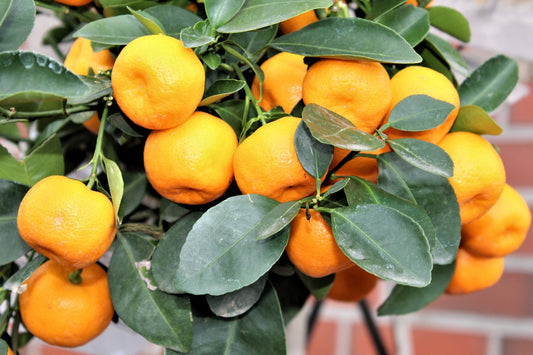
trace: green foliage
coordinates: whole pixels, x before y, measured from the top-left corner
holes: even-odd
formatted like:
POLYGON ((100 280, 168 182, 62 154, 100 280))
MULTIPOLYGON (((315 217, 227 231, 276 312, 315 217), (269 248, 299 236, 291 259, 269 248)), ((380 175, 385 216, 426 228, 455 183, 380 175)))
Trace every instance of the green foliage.
MULTIPOLYGON (((503 103, 518 81, 518 63, 503 55, 494 56, 477 68, 469 68, 460 48, 454 47, 440 32, 467 43, 471 35, 468 20, 458 11, 442 6, 406 5, 404 0, 348 1, 350 9, 332 5, 330 0, 208 0, 196 2, 198 11, 187 10, 188 0, 100 0, 83 7, 69 7, 50 1, 0 0, 0 144, 0 303, 0 333, 15 348, 29 340, 32 334, 16 332, 7 322, 20 321, 15 292, 45 259, 29 247, 18 234, 16 219, 19 204, 30 187, 45 176, 75 174, 90 187, 104 192, 113 202, 118 224, 117 238, 109 251, 108 273, 111 296, 118 318, 141 337, 166 348, 166 354, 213 354, 222 351, 233 354, 282 354, 286 352, 284 328, 311 297, 325 299, 336 275, 313 279, 297 270, 284 252, 290 236, 291 222, 301 209, 315 209, 327 218, 339 247, 352 261, 395 287, 378 311, 378 315, 400 315, 423 309, 443 293, 452 275, 460 236, 459 205, 447 177, 453 176, 453 165, 448 155, 437 145, 416 139, 389 139, 384 131, 389 127, 414 133, 441 125, 453 109, 452 105, 423 95, 409 96, 393 108, 387 122, 370 135, 328 108, 300 101, 291 114, 277 107, 265 113, 250 90, 254 76, 263 84, 265 75, 259 66, 269 57, 281 51, 304 55, 306 65, 322 58, 379 61, 391 75, 409 65, 423 65, 443 73, 457 87, 462 103, 452 130, 496 135, 503 131, 488 114, 503 103), (149 131, 132 123, 113 100, 111 73, 76 75, 51 56, 19 49, 33 28, 35 14, 45 7, 60 20, 60 24, 44 36, 62 61, 62 48, 75 37, 91 39, 94 50, 108 49, 116 56, 132 39, 159 32, 179 39, 196 53, 206 68, 206 88, 199 109, 214 114, 230 124, 241 141, 264 124, 289 114, 303 118, 294 135, 296 155, 305 172, 316 179, 316 191, 303 199, 281 203, 261 195, 242 195, 234 183, 219 200, 200 206, 181 205, 168 201, 151 188, 143 166, 143 146, 149 131), (379 170, 377 184, 355 176, 335 176, 339 168, 357 156, 376 160, 379 170), (321 19, 293 33, 281 34, 279 23, 313 9, 321 19), (96 136, 80 125, 97 112, 102 126, 96 136), (342 148, 350 153, 332 168, 334 152, 342 148), (370 154, 388 144, 393 152, 370 154)), ((0 354, 7 344, 0 340, 0 354)))

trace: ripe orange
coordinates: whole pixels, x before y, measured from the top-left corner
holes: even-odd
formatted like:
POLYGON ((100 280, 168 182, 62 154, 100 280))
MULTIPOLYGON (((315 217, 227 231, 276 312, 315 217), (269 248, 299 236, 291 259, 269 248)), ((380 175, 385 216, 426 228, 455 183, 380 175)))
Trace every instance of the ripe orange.
POLYGON ((242 141, 235 151, 234 160, 234 171, 236 183, 243 194, 260 194, 274 199, 280 202, 298 200, 313 193, 316 189, 316 180, 304 170, 298 159, 294 145, 294 136, 301 119, 296 117, 286 116, 262 126, 242 141))
POLYGON ((345 302, 358 302, 365 298, 376 286, 379 279, 374 275, 366 271, 355 264, 354 265, 346 269, 337 272, 333 283, 326 297, 335 300, 345 302))
POLYGON ((102 193, 90 190, 80 181, 63 176, 49 176, 39 181, 26 193, 19 207, 17 218, 18 231, 27 244, 43 255, 54 260, 64 266, 73 269, 83 268, 94 263, 107 251, 113 240, 116 232, 116 226, 114 209, 110 200, 102 193))
POLYGON ((13 351, 9 346, 7 350, 7 355, 15 355, 13 351))
POLYGON ((53 0, 56 2, 67 5, 72 6, 81 6, 86 5, 92 2, 92 0, 53 0))
POLYGON ((523 243, 526 237, 531 224, 531 213, 528 205, 521 195, 513 188, 510 185, 506 184, 497 202, 485 213, 477 219, 463 226, 461 234, 461 246, 472 254, 491 257, 498 256, 505 256, 517 250, 523 243))
MULTIPOLYGON (((94 52, 91 46, 91 41, 81 37, 75 40, 66 56, 64 63, 65 67, 76 74, 81 75, 88 75, 91 69, 96 75, 101 71, 105 71, 112 68, 114 63, 114 58, 109 50, 103 50, 98 52, 94 52)), ((99 121, 98 114, 95 113, 91 118, 83 123, 83 124, 87 129, 97 135, 100 126, 99 121)))
POLYGON ((504 268, 504 257, 485 257, 472 255, 460 247, 457 254, 455 270, 451 281, 446 289, 446 293, 453 294, 466 294, 488 288, 498 282, 503 274, 504 268))
POLYGON ((81 283, 75 284, 68 279, 71 270, 64 268, 53 260, 49 260, 36 269, 25 283, 26 289, 19 297, 20 312, 25 327, 35 336, 48 344, 66 347, 75 347, 85 344, 103 332, 111 322, 114 312, 107 281, 107 275, 104 269, 97 264, 93 264, 83 269, 81 273, 81 283))
POLYGON ((449 181, 455 192, 460 207, 461 223, 466 224, 476 219, 489 210, 497 202, 506 182, 506 175, 503 163, 499 155, 491 144, 484 138, 476 134, 468 132, 455 132, 447 134, 438 144, 450 157, 454 165, 454 174, 449 181))
MULTIPOLYGON (((407 0, 406 3, 406 4, 410 4, 414 6, 418 6, 419 4, 418 5, 418 0, 407 0)), ((433 2, 434 1, 430 1, 425 7, 427 8, 431 6, 433 2)))
MULTIPOLYGON (((336 171, 335 175, 340 177, 351 176, 357 176, 373 182, 377 182, 379 172, 376 158, 357 156, 355 158, 349 161, 336 171)), ((329 167, 334 168, 346 155, 344 150, 339 149, 334 151, 333 159, 329 167), (342 155, 338 153, 342 151, 342 155)), ((364 153, 377 155, 391 151, 389 144, 378 150, 369 152, 362 152, 364 153)))
POLYGON ((392 92, 392 104, 384 122, 386 123, 391 112, 395 105, 409 96, 414 95, 426 95, 438 100, 444 101, 456 106, 449 115, 444 123, 430 130, 415 132, 400 131, 393 128, 386 129, 384 133, 387 134, 389 139, 402 138, 416 138, 436 144, 447 134, 455 121, 460 107, 460 101, 458 93, 452 82, 442 74, 430 68, 419 66, 410 66, 401 70, 394 75, 391 80, 392 92))
MULTIPOLYGON (((260 65, 265 77, 262 88, 263 97, 259 104, 260 107, 267 111, 277 106, 281 106, 286 113, 290 113, 295 106, 302 98, 302 82, 307 70, 307 66, 303 61, 304 57, 300 55, 285 52, 281 52, 268 59, 260 65)), ((260 99, 260 90, 259 81, 256 76, 252 83, 251 91, 256 99, 260 99)))
POLYGON ((116 60, 111 77, 112 86, 115 99, 121 109, 134 123, 148 129, 164 129, 174 127, 184 122, 195 111, 203 96, 205 83, 205 73, 203 65, 192 49, 184 47, 180 40, 166 35, 159 34, 143 36, 135 39, 126 45, 119 54, 116 60))
POLYGON ((315 103, 328 109, 344 117, 350 121, 358 128, 368 133, 373 133, 381 124, 390 107, 392 99, 392 89, 389 75, 383 66, 378 62, 332 59, 322 59, 309 67, 302 85, 302 96, 305 104, 315 103))
POLYGON ((318 18, 314 10, 310 10, 287 20, 283 21, 279 24, 279 28, 282 33, 285 34, 297 31, 311 23, 318 21, 318 18))
POLYGON ((221 196, 227 189, 233 180, 233 155, 237 146, 238 142, 235 132, 228 123, 219 118, 204 112, 197 111, 186 121, 177 127, 151 132, 146 141, 144 149, 144 164, 147 176, 151 184, 158 193, 170 200, 179 203, 195 205, 210 202, 221 196))
POLYGON ((290 235, 286 250, 287 255, 296 268, 302 273, 311 277, 323 277, 350 267, 354 264, 342 251, 338 246, 335 239, 331 228, 318 211, 313 210, 309 210, 310 219, 307 218, 305 209, 301 209, 290 225, 290 235))

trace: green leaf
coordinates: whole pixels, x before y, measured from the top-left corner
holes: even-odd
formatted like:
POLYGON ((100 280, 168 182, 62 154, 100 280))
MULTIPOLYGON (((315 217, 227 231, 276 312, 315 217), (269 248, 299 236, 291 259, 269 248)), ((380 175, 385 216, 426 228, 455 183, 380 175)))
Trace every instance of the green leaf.
POLYGON ((349 179, 343 179, 339 181, 338 181, 322 195, 323 198, 327 198, 327 197, 332 195, 344 189, 348 183, 349 181, 349 179))
POLYGON ((418 7, 408 6, 401 6, 376 19, 376 22, 380 23, 394 30, 402 36, 413 47, 422 41, 428 33, 430 29, 430 22, 428 12, 418 7))
POLYGON ((28 262, 20 269, 7 280, 5 282, 2 286, 2 289, 17 292, 19 288, 31 275, 41 264, 47 260, 47 258, 39 254, 37 254, 33 259, 28 262))
POLYGON ((382 189, 375 184, 358 177, 350 177, 347 181, 345 192, 348 204, 352 206, 363 204, 379 204, 393 209, 411 219, 421 227, 428 242, 431 250, 433 250, 436 244, 436 232, 431 220, 424 209, 412 202, 396 196, 382 189))
POLYGON ((188 214, 178 219, 176 223, 168 230, 158 244, 152 257, 152 274, 157 285, 162 291, 170 293, 177 293, 173 285, 173 281, 178 269, 180 259, 179 255, 187 236, 195 222, 201 217, 202 213, 197 211, 188 214))
POLYGON ((278 25, 274 25, 266 28, 247 32, 235 33, 230 34, 228 40, 235 43, 245 52, 247 57, 249 57, 252 62, 257 62, 263 55, 267 49, 267 45, 275 38, 278 31, 278 25))
POLYGON ((246 84, 243 80, 230 79, 218 79, 208 87, 201 102, 200 102, 199 106, 206 106, 216 102, 232 94, 237 92, 243 88, 246 84))
POLYGON ((87 23, 77 31, 73 33, 73 37, 82 37, 101 44, 114 45, 125 45, 134 39, 143 36, 151 34, 149 30, 144 26, 132 15, 119 15, 98 20, 87 23))
POLYGON ((56 101, 60 103, 67 99, 86 95, 89 91, 88 86, 76 75, 64 68, 62 64, 53 59, 40 54, 29 51, 7 51, 0 53, 0 63, 3 69, 0 72, 0 105, 5 108, 10 109, 13 107, 16 109, 21 105, 28 103, 36 105, 43 101, 56 101))
POLYGON ((378 155, 378 166, 380 173, 378 179, 378 185, 385 190, 398 196, 414 202, 425 209, 433 224, 437 235, 437 241, 433 253, 433 262, 440 265, 447 264, 454 260, 460 240, 461 227, 458 203, 454 191, 447 178, 420 170, 408 163, 394 152, 378 155))
POLYGON ((380 17, 385 15, 406 2, 403 0, 373 0, 370 7, 364 3, 368 3, 368 1, 360 1, 358 2, 361 6, 366 15, 366 19, 374 19, 378 20, 380 17))
POLYGON ((456 266, 452 263, 447 265, 435 265, 432 272, 432 281, 427 287, 419 288, 401 285, 396 285, 388 297, 379 307, 377 311, 379 316, 390 315, 400 315, 418 311, 424 308, 437 299, 444 292, 450 281, 456 266))
POLYGON ((9 154, 9 152, 4 147, 0 146, 0 179, 6 179, 26 185, 31 186, 40 180, 51 175, 64 175, 64 162, 62 146, 59 138, 54 134, 41 144, 33 149, 33 151, 21 161, 18 160, 9 154))
POLYGON ((462 55, 447 41, 431 33, 426 36, 425 42, 434 50, 434 53, 438 54, 447 64, 459 74, 468 77, 470 74, 470 70, 466 61, 462 55))
POLYGON ((358 129, 348 120, 332 111, 318 105, 310 103, 304 108, 302 114, 302 119, 309 128, 313 136, 319 141, 323 143, 333 145, 337 147, 355 151, 372 151, 380 149, 384 147, 385 143, 381 140, 365 132, 358 129))
POLYGON ((132 9, 130 9, 130 11, 135 18, 145 27, 149 30, 151 34, 163 34, 166 32, 165 31, 162 25, 159 21, 149 14, 142 11, 136 11, 132 9))
POLYGON ((189 27, 183 29, 180 34, 180 38, 186 48, 194 48, 202 46, 207 45, 216 41, 216 39, 213 35, 212 27, 208 21, 200 21, 193 26, 189 27))
POLYGON ((432 143, 416 139, 408 138, 404 138, 400 139, 387 140, 392 150, 398 154, 404 160, 416 167, 427 172, 445 177, 453 177, 453 162, 447 153, 440 147, 432 143))
POLYGON ((316 179, 321 179, 327 172, 332 161, 334 149, 332 145, 322 143, 313 137, 307 125, 302 120, 296 130, 294 138, 294 143, 298 159, 305 171, 310 175, 316 179))
POLYGON ((178 6, 166 5, 160 5, 152 6, 152 3, 149 8, 145 9, 143 13, 147 14, 158 21, 162 26, 165 32, 164 33, 175 38, 179 38, 182 29, 193 26, 196 23, 202 21, 202 18, 201 18, 192 12, 178 6))
POLYGON ((121 212, 123 216, 127 216, 135 210, 139 206, 142 201, 144 197, 148 182, 145 174, 126 170, 123 173, 124 186, 124 190, 121 207, 121 212))
POLYGON ((7 354, 8 350, 8 345, 4 340, 0 339, 0 354, 7 354))
MULTIPOLYGON (((288 324, 291 320, 299 314, 309 299, 310 294, 305 284, 303 284, 302 279, 293 271, 287 274, 277 273, 273 270, 269 275, 269 280, 275 288, 281 306, 284 324, 288 324)), ((293 270, 292 265, 286 268, 293 270)))
POLYGON ((471 35, 469 22, 460 12, 454 9, 442 6, 432 6, 427 9, 430 16, 430 20, 432 25, 444 32, 464 42, 469 42, 471 35))
MULTIPOLYGON (((242 316, 228 319, 213 316, 199 311, 194 313, 194 331, 193 344, 189 355, 205 355, 220 354, 222 349, 225 354, 247 354, 262 355, 285 354, 287 350, 285 337, 284 326, 280 305, 275 290, 271 285, 267 284, 261 297, 254 307, 242 316)), ((178 353, 171 351, 166 351, 166 355, 179 355, 178 353)))
MULTIPOLYGON (((5 265, 19 258, 31 249, 19 235, 17 225, 17 215, 19 206, 28 189, 27 187, 5 180, 0 180, 0 196, 2 196, 0 200, 0 245, 3 245, 0 249, 0 265, 5 265)), ((0 171, 4 171, 3 167, 0 171)))
POLYGON ((321 8, 326 8, 331 5, 331 1, 327 0, 293 0, 289 2, 274 0, 246 0, 236 15, 222 26, 218 27, 217 31, 221 33, 231 33, 244 32, 262 28, 278 23, 310 10, 321 8))
POLYGON ((205 0, 205 9, 209 20, 212 25, 217 28, 225 24, 238 13, 241 8, 245 2, 245 0, 205 0))
POLYGON ((472 105, 478 106, 488 112, 492 112, 502 104, 515 87, 519 79, 518 72, 518 65, 515 60, 503 55, 498 55, 489 59, 480 66, 459 86, 458 90, 461 101, 461 106, 472 105))
POLYGON ((454 74, 450 69, 449 65, 443 57, 441 53, 435 50, 433 46, 427 41, 423 41, 422 43, 417 46, 417 50, 423 58, 423 61, 420 65, 430 68, 442 74, 456 86, 457 85, 457 81, 454 74))
POLYGON ((387 63, 419 63, 422 59, 402 36, 384 25, 359 18, 337 18, 326 18, 313 23, 298 31, 281 36, 275 39, 270 46, 279 50, 311 57, 323 57, 347 59, 372 60, 387 63))
POLYGON ((218 116, 229 124, 234 130, 239 137, 242 129, 242 123, 245 112, 245 100, 226 100, 219 103, 211 104, 210 107, 216 112, 218 116))
POLYGON ((267 213, 259 222, 257 226, 257 240, 266 239, 274 235, 290 224, 291 222, 298 213, 300 209, 300 201, 289 201, 287 202, 278 204, 267 213))
POLYGON ((459 131, 465 131, 475 133, 481 135, 500 135, 504 130, 492 119, 488 113, 479 106, 471 105, 461 106, 457 117, 450 131, 452 132, 459 131))
POLYGON ((432 261, 429 244, 420 225, 410 218, 394 209, 379 204, 362 204, 360 205, 331 209, 331 221, 333 233, 338 245, 348 257, 362 268, 382 279, 393 281, 397 283, 418 287, 426 286, 431 280, 432 261))
POLYGON ((24 0, 8 1, 4 0, 0 6, 0 16, 3 16, 0 20, 0 51, 8 51, 18 49, 26 40, 33 28, 36 14, 36 8, 33 0, 24 0))
POLYGON ((217 316, 227 318, 239 316, 251 309, 259 299, 265 287, 267 279, 267 275, 264 275, 252 284, 241 289, 218 296, 207 295, 206 300, 212 312, 217 316))
POLYGON ((130 328, 151 342, 182 352, 186 352, 190 349, 192 341, 192 321, 189 297, 167 294, 155 288, 149 276, 149 266, 148 259, 153 251, 153 245, 140 234, 134 233, 117 233, 117 243, 109 265, 108 278, 111 297, 116 312, 122 321, 130 328))
POLYGON ((79 97, 69 98, 67 104, 72 105, 87 104, 95 101, 99 99, 112 93, 112 89, 111 82, 110 78, 101 76, 97 77, 85 76, 80 75, 79 77, 88 88, 88 92, 84 95, 79 97))
POLYGON ((121 170, 116 162, 103 156, 102 155, 102 159, 108 183, 110 190, 111 196, 116 218, 120 221, 119 212, 124 192, 124 182, 122 176, 121 170))
POLYGON ((426 95, 411 95, 402 100, 397 104, 393 108, 388 119, 390 126, 396 129, 404 131, 422 131, 434 128, 442 124, 453 110, 455 106, 447 102, 438 100, 426 95))
POLYGON ((193 294, 205 294, 218 295, 233 291, 249 285, 253 283, 268 271, 281 256, 288 241, 288 229, 282 230, 279 235, 265 240, 257 240, 257 225, 260 221, 272 208, 278 204, 275 200, 259 195, 238 195, 229 198, 206 211, 195 224, 189 233, 181 251, 179 265, 174 282, 176 290, 193 294))
POLYGON ((317 300, 321 300, 325 298, 332 286, 336 274, 332 274, 321 278, 313 278, 306 275, 298 271, 296 272, 304 284, 311 293, 317 300))

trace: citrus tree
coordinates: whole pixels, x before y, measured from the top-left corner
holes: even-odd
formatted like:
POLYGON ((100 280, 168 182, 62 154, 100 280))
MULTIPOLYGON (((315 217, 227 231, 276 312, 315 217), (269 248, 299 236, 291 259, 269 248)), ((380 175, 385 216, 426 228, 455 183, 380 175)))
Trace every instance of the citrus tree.
MULTIPOLYGON (((286 352, 284 328, 311 297, 325 299, 334 284, 334 299, 355 302, 369 293, 378 280, 393 285, 392 292, 378 310, 379 316, 419 311, 445 292, 466 293, 495 283, 503 270, 503 257, 518 247, 529 227, 530 215, 522 214, 516 245, 498 254, 471 257, 498 264, 492 268, 462 261, 461 230, 490 211, 502 194, 506 179, 499 155, 483 136, 502 133, 489 114, 503 103, 518 81, 518 63, 501 54, 472 69, 459 51, 470 38, 469 21, 456 10, 427 1, 383 0, 300 0, 170 1, 134 0, 0 0, 0 202, 1 353, 24 346, 33 335, 53 344, 76 346, 95 337, 111 322, 108 312, 97 330, 79 327, 78 342, 68 341, 64 324, 91 322, 83 308, 46 313, 44 291, 50 304, 64 297, 72 304, 85 304, 87 293, 74 291, 88 282, 95 263, 105 268, 108 288, 94 293, 102 306, 111 300, 115 317, 149 341, 164 347, 167 353, 212 354, 223 348, 229 353, 280 354, 286 352), (56 17, 61 23, 43 35, 42 42, 55 50, 56 58, 20 49, 32 30, 36 13, 56 17), (482 285, 471 287, 467 277, 495 269, 482 285), (49 269, 64 279, 56 284, 39 279, 49 269)), ((520 204, 518 195, 509 204, 520 204)))

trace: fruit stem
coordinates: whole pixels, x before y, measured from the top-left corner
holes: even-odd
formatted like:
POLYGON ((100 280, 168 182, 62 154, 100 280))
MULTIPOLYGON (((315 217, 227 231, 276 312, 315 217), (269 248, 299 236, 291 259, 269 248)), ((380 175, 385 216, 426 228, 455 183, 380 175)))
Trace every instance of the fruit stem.
POLYGON ((82 274, 83 269, 79 269, 75 271, 73 271, 71 272, 68 277, 69 281, 73 284, 77 285, 81 283, 82 281, 81 272, 82 274))
POLYGON ((97 169, 100 162, 102 158, 102 148, 105 129, 105 125, 108 113, 108 108, 112 102, 112 96, 103 98, 106 102, 101 116, 99 129, 96 143, 95 147, 94 154, 90 162, 92 165, 91 171, 87 185, 90 190, 94 184, 97 180, 97 169))
POLYGON ((357 151, 350 151, 350 153, 339 162, 334 168, 329 171, 325 179, 325 181, 328 181, 342 166, 355 157, 361 152, 357 151))

